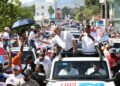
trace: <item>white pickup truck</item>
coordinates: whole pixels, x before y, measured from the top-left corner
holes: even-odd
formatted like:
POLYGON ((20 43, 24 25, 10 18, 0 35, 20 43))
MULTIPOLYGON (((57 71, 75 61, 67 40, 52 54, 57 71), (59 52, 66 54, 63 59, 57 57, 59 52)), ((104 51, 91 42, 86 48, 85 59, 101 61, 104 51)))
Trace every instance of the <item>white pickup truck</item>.
POLYGON ((49 78, 48 82, 46 86, 115 86, 114 81, 105 81, 108 80, 112 79, 112 73, 111 73, 109 64, 107 59, 105 58, 104 57, 101 61, 99 57, 67 57, 60 59, 58 58, 60 57, 56 57, 53 61, 51 70, 50 79, 49 78), (93 64, 97 64, 99 66, 97 66, 98 68, 94 68, 93 64), (72 66, 70 66, 71 64, 72 66), (69 68, 71 67, 71 69, 69 68), (96 69, 96 71, 94 70, 96 69))

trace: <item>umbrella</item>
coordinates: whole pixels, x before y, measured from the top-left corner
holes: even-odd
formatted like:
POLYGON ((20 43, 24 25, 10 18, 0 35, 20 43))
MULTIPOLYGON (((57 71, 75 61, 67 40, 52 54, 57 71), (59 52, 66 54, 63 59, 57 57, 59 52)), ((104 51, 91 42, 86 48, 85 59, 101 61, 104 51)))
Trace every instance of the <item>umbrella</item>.
POLYGON ((24 26, 34 24, 34 20, 30 19, 21 19, 17 21, 13 24, 12 28, 15 28, 24 26))

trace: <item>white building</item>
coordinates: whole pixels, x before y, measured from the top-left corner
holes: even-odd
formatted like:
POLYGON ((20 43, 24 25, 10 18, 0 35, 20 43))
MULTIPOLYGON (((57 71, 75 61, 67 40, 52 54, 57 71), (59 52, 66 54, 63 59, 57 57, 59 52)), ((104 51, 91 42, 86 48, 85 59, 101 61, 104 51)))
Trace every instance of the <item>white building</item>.
POLYGON ((105 1, 107 1, 107 2, 109 5, 109 10, 108 8, 110 20, 112 20, 114 24, 114 28, 118 31, 120 32, 120 0, 103 0, 99 0, 101 4, 104 4, 105 1))
MULTIPOLYGON (((49 19, 50 18, 50 15, 48 11, 49 8, 51 6, 54 10, 55 11, 55 3, 54 0, 35 0, 35 15, 34 18, 36 22, 40 22, 43 21, 44 19, 49 19)), ((53 15, 55 15, 54 13, 53 15)), ((54 12, 55 13, 55 12, 54 12)))

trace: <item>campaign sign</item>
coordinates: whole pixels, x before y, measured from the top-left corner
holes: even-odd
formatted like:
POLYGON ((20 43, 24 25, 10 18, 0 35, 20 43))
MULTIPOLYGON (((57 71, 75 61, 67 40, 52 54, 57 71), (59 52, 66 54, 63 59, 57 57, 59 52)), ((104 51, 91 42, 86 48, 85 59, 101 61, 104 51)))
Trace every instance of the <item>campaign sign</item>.
POLYGON ((4 61, 4 56, 0 56, 0 62, 4 63, 5 59, 4 61))
POLYGON ((96 22, 96 26, 103 26, 103 23, 105 23, 101 20, 100 20, 96 22))
POLYGON ((108 41, 110 37, 109 36, 107 33, 106 36, 105 34, 102 38, 101 36, 100 42, 108 41))
POLYGON ((106 86, 102 83, 80 83, 79 86, 106 86))

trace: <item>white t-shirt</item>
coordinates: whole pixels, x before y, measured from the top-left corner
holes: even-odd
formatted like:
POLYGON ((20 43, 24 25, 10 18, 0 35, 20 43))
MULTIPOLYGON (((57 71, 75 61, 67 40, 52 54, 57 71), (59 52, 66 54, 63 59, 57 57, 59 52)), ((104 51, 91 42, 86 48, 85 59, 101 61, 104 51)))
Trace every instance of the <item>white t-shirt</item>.
POLYGON ((14 79, 14 77, 18 79, 20 79, 24 77, 24 74, 23 76, 20 72, 20 74, 16 76, 13 74, 9 74, 3 73, 5 78, 9 78, 13 77, 14 79))
POLYGON ((20 81, 18 80, 24 78, 24 74, 23 76, 20 72, 20 74, 16 76, 13 74, 8 74, 4 73, 4 77, 8 79, 11 78, 15 81, 14 82, 20 81))
POLYGON ((0 82, 0 86, 6 86, 5 82, 0 82))
POLYGON ((86 35, 84 36, 83 36, 81 41, 82 43, 82 53, 90 55, 88 54, 94 54, 95 50, 96 52, 95 47, 95 42, 90 38, 86 35))
POLYGON ((71 32, 65 31, 61 31, 60 38, 57 34, 50 42, 51 44, 55 44, 56 43, 66 51, 72 48, 73 46, 73 42, 72 44, 73 40, 75 40, 74 36, 71 34, 69 33, 71 32), (57 36, 57 37, 56 38, 56 36, 57 36))
POLYGON ((69 71, 65 70, 67 69, 62 69, 59 73, 58 75, 79 75, 78 69, 77 71, 75 68, 71 68, 71 70, 69 71))
MULTIPOLYGON (((94 72, 94 67, 90 68, 89 68, 86 73, 86 75, 89 75, 94 72)), ((98 73, 100 73, 102 75, 107 75, 106 71, 100 68, 98 71, 98 73)))
POLYGON ((28 39, 29 40, 35 40, 35 34, 32 30, 29 34, 28 39))
POLYGON ((51 69, 52 62, 48 56, 45 56, 44 60, 42 61, 39 60, 39 58, 35 60, 34 64, 35 63, 36 64, 42 64, 44 67, 46 75, 46 78, 49 78, 51 69))
POLYGON ((8 32, 4 32, 2 35, 2 38, 5 39, 10 39, 9 33, 8 32))
POLYGON ((50 44, 54 44, 53 45, 57 44, 64 49, 65 49, 65 44, 62 40, 58 35, 54 35, 56 36, 50 40, 50 44))

